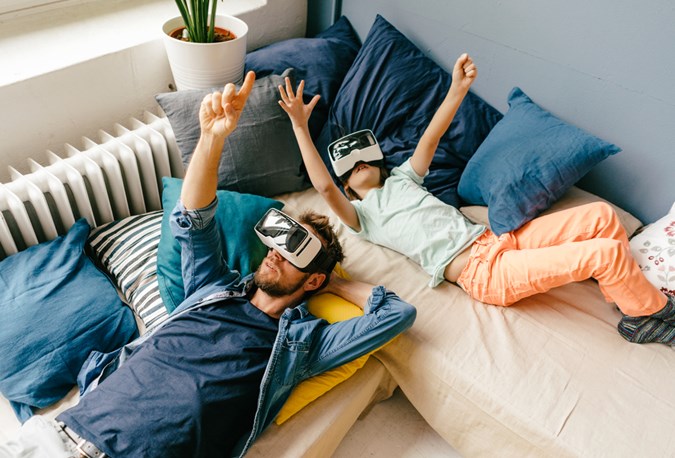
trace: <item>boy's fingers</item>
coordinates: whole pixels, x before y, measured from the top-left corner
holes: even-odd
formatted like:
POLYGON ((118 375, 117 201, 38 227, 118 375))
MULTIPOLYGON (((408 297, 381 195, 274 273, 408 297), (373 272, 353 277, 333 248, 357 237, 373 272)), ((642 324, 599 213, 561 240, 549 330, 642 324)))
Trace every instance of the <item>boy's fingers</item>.
POLYGON ((284 104, 289 103, 289 100, 283 86, 279 85, 278 87, 281 99, 280 103, 283 101, 284 104))
POLYGON ((458 69, 462 68, 463 69, 467 62, 471 62, 471 60, 468 54, 466 53, 462 53, 458 58, 455 63, 454 69, 458 69))
POLYGON ((320 98, 320 94, 316 94, 308 104, 308 108, 313 109, 318 102, 320 98))
POLYGON ((290 82, 290 78, 286 76, 285 80, 286 90, 289 100, 295 97, 294 94, 293 89, 290 82))
POLYGON ((285 102, 284 102, 280 100, 278 103, 281 107, 286 113, 289 113, 288 108, 285 102))

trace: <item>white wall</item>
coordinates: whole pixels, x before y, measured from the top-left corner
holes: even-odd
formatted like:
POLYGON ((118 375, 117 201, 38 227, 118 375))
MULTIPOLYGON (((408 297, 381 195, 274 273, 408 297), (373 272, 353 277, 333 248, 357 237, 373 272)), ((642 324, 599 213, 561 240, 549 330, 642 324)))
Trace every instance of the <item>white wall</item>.
POLYGON ((666 213, 675 199, 675 25, 675 4, 670 0, 647 0, 639 2, 623 0, 569 1, 501 0, 472 1, 420 0, 413 2, 399 0, 342 0, 342 10, 364 39, 376 15, 380 13, 438 63, 449 69, 460 53, 466 50, 472 54, 480 69, 474 91, 504 113, 507 108, 506 97, 512 87, 519 86, 536 102, 564 120, 618 145, 624 150, 600 164, 580 182, 581 186, 618 204, 648 223, 666 213))
MULTIPOLYGON (((131 116, 140 116, 144 110, 157 111, 154 94, 168 91, 172 78, 160 34, 163 21, 179 14, 173 0, 109 0, 61 10, 52 10, 32 16, 0 18, 0 164, 0 182, 9 181, 9 175, 5 166, 10 165, 22 172, 28 172, 27 156, 46 164, 46 149, 61 154, 64 142, 80 147, 81 136, 96 138, 99 129, 111 129, 115 122, 124 122, 131 116)), ((248 50, 286 38, 304 36, 306 25, 306 0, 229 0, 219 3, 219 12, 235 14, 249 24, 248 50)))

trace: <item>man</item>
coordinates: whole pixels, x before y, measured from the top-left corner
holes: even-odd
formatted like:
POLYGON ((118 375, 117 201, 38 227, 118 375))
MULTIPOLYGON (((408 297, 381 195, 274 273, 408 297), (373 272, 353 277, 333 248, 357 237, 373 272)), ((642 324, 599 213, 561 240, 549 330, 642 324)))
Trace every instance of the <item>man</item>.
POLYGON ((297 382, 335 367, 375 349, 412 325, 416 310, 382 287, 342 280, 331 274, 334 264, 342 259, 342 249, 326 217, 310 213, 302 216, 299 222, 273 209, 256 226, 255 231, 270 250, 255 274, 242 279, 223 262, 215 219, 217 171, 225 138, 234 130, 256 77, 251 71, 238 92, 232 84, 204 98, 200 108, 201 136, 185 176, 180 200, 172 214, 172 229, 182 248, 182 267, 186 298, 162 327, 111 355, 96 354, 86 363, 80 376, 87 388, 78 405, 60 414, 54 423, 36 415, 23 426, 20 440, 0 448, 0 456, 22 456, 203 457, 243 455, 255 439, 274 418, 297 382), (339 295, 364 308, 364 316, 332 325, 308 314, 303 300, 320 289, 339 295))

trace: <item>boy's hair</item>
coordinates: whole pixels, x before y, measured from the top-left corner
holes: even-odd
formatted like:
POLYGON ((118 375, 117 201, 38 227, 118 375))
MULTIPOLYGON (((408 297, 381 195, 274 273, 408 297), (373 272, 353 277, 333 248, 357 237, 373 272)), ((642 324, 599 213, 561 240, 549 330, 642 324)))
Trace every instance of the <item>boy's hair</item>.
MULTIPOLYGON (((346 195, 350 200, 362 200, 361 196, 360 196, 350 188, 348 187, 347 182, 350 175, 351 177, 351 172, 340 180, 346 195)), ((380 185, 383 185, 385 180, 389 177, 389 171, 385 167, 381 165, 377 167, 380 169, 380 185)))
MULTIPOLYGON (((299 216, 298 221, 311 227, 321 240, 324 247, 332 258, 338 263, 342 262, 344 258, 343 250, 337 235, 327 216, 315 212, 310 210, 306 210, 299 216)), ((326 286, 329 281, 331 272, 322 272, 326 274, 326 279, 317 290, 326 286)))

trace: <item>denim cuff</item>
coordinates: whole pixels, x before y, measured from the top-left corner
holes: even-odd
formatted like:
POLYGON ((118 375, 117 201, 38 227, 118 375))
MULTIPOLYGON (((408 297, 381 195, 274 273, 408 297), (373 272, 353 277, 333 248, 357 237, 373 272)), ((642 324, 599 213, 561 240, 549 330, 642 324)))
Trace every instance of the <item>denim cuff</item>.
POLYGON ((211 203, 205 207, 191 210, 186 209, 181 200, 179 198, 173 213, 178 214, 177 218, 177 222, 179 226, 185 229, 193 229, 200 230, 207 226, 213 219, 215 215, 218 203, 217 196, 211 203))

